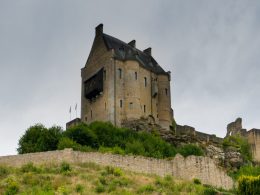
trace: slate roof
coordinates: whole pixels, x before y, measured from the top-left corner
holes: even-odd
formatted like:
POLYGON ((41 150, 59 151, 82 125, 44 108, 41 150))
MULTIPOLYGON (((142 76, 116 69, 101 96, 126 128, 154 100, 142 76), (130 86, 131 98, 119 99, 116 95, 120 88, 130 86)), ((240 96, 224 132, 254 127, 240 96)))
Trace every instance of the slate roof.
POLYGON ((168 76, 168 73, 164 71, 162 67, 158 64, 154 58, 150 55, 141 51, 134 47, 116 38, 109 35, 103 33, 103 38, 108 49, 114 49, 115 57, 114 55, 115 59, 116 59, 124 61, 127 60, 135 60, 139 62, 144 68, 149 70, 157 74, 167 74, 168 76))

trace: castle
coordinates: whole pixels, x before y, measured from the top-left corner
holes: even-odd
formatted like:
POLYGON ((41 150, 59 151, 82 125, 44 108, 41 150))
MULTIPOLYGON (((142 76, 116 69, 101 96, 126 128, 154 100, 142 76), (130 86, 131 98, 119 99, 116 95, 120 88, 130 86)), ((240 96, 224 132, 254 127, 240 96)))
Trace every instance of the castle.
MULTIPOLYGON (((171 108, 171 96, 170 85, 171 77, 170 72, 166 72, 155 60, 152 56, 152 49, 148 48, 142 51, 136 48, 136 44, 135 40, 126 43, 112 36, 103 33, 103 24, 99 24, 96 28, 96 33, 92 47, 89 56, 85 65, 81 70, 82 83, 81 96, 81 119, 77 118, 65 124, 67 128, 78 124, 83 121, 88 124, 94 121, 109 121, 116 126, 121 126, 137 130, 141 130, 145 129, 149 131, 154 128, 158 129, 162 137, 166 140, 175 142, 178 141, 178 136, 188 136, 196 142, 221 144, 224 139, 218 137, 197 131, 193 127, 177 125, 172 132, 167 131, 172 127, 173 119, 173 111, 171 108), (177 139, 172 137, 177 136, 177 139)), ((242 128, 242 119, 238 118, 235 122, 230 123, 227 127, 227 133, 226 137, 233 135, 239 135, 246 138, 251 147, 254 160, 260 162, 260 129, 247 130, 242 128)))
POLYGON ((171 77, 170 72, 165 72, 152 56, 152 49, 148 48, 142 51, 136 48, 136 41, 132 40, 128 44, 103 32, 103 24, 99 24, 96 28, 95 38, 91 50, 84 68, 81 69, 82 84, 81 99, 81 121, 88 123, 95 121, 109 121, 113 124, 120 127, 124 122, 144 118, 155 124, 159 125, 165 129, 169 129, 172 124, 173 116, 173 112, 171 108, 171 98, 170 83, 171 77))

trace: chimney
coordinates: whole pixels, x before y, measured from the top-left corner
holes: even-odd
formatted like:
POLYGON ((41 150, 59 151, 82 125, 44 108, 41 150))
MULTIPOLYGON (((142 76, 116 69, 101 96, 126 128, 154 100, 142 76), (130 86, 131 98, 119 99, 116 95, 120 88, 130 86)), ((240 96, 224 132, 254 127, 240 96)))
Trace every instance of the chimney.
POLYGON ((130 46, 135 48, 136 46, 136 41, 134 40, 131 41, 127 44, 130 45, 130 46))
POLYGON ((96 27, 96 36, 104 34, 103 33, 103 24, 102 23, 100 24, 96 27))
POLYGON ((150 47, 142 51, 144 52, 144 53, 151 56, 152 54, 152 48, 150 47))

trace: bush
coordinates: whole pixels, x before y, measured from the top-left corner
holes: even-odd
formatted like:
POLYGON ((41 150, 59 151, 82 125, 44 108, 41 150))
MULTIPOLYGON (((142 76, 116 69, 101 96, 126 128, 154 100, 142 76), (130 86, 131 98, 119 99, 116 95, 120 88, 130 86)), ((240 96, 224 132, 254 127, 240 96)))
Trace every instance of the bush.
POLYGON ((118 177, 123 175, 123 172, 120 168, 108 166, 104 169, 106 170, 103 172, 102 173, 103 177, 105 175, 111 175, 118 176, 118 177))
POLYGON ((80 184, 77 184, 75 188, 75 191, 78 193, 83 193, 84 189, 84 186, 80 184))
POLYGON ((195 178, 193 180, 194 185, 195 184, 201 184, 201 181, 199 179, 195 178))
POLYGON ((65 162, 62 162, 60 166, 60 172, 63 173, 67 173, 72 171, 72 169, 69 163, 65 162))
POLYGON ((5 189, 5 193, 3 194, 8 195, 13 195, 18 193, 19 189, 19 185, 15 180, 13 177, 10 177, 8 178, 3 181, 5 189))
POLYGON ((216 190, 210 187, 206 187, 208 188, 205 188, 203 194, 206 195, 217 195, 218 194, 216 190))
POLYGON ((97 138, 95 134, 87 125, 82 123, 82 124, 79 125, 71 128, 67 129, 64 133, 65 136, 71 139, 77 143, 81 145, 85 145, 89 146, 93 148, 98 148, 97 139, 97 138))
POLYGON ((19 139, 18 148, 17 150, 19 154, 37 152, 55 150, 57 149, 57 145, 62 134, 62 128, 57 126, 54 126, 48 129, 41 124, 37 124, 28 128, 23 136, 19 139))
POLYGON ((241 195, 256 195, 260 193, 260 176, 255 177, 251 176, 241 176, 238 180, 238 194, 241 195))
POLYGON ((248 165, 240 167, 240 169, 234 173, 231 174, 231 178, 232 177, 237 180, 240 176, 244 175, 245 176, 256 176, 260 175, 260 168, 259 166, 255 166, 248 165))
POLYGON ((183 146, 182 145, 179 149, 178 147, 178 154, 179 152, 182 156, 186 157, 190 155, 201 156, 205 155, 204 154, 203 150, 198 146, 193 144, 187 144, 183 146))
POLYGON ((35 173, 40 172, 41 172, 41 169, 34 166, 32 162, 28 163, 24 165, 20 168, 20 171, 24 173, 31 172, 37 172, 35 173))
POLYGON ((229 147, 233 147, 237 148, 240 152, 244 160, 248 161, 252 161, 252 155, 250 146, 246 138, 242 137, 238 135, 234 136, 230 136, 224 139, 223 144, 222 144, 224 149, 227 149, 229 147))
POLYGON ((9 173, 9 171, 7 167, 1 166, 0 167, 0 177, 4 177, 8 175, 9 173))

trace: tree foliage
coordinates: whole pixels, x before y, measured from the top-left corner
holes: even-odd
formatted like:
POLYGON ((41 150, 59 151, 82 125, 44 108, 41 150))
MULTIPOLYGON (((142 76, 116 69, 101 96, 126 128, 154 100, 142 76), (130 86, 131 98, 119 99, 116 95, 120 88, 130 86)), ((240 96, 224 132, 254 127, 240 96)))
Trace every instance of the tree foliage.
POLYGON ((50 128, 49 129, 44 126, 41 124, 37 124, 33 126, 32 126, 27 129, 25 133, 20 139, 18 145, 18 149, 17 149, 19 154, 37 152, 55 150, 57 149, 57 146, 62 134, 62 128, 57 126, 54 126, 50 128))
POLYGON ((102 152, 109 152, 119 154, 129 154, 147 156, 147 157, 164 158, 175 156, 177 152, 181 153, 185 157, 189 155, 203 155, 202 150, 197 146, 188 144, 180 148, 176 148, 172 145, 165 141, 159 136, 156 134, 142 131, 138 132, 128 129, 115 127, 110 122, 94 122, 89 125, 83 123, 68 129, 64 133, 60 127, 52 127, 48 129, 40 124, 35 125, 29 128, 21 138, 19 141, 19 146, 18 151, 21 155, 22 153, 37 152, 68 148, 72 148, 75 150, 85 151, 98 150, 102 152))

